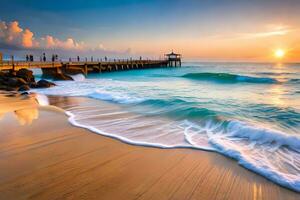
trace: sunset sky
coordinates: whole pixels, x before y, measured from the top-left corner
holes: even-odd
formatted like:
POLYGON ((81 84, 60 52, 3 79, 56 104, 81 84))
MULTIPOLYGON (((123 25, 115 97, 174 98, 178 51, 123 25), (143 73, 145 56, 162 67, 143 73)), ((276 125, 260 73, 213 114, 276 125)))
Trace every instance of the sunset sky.
POLYGON ((71 1, 55 0, 48 1, 30 0, 1 0, 0 13, 0 50, 6 54, 14 54, 20 56, 26 52, 37 54, 44 52, 56 52, 65 57, 79 55, 109 56, 114 57, 138 56, 157 57, 172 50, 183 54, 185 59, 197 59, 205 61, 275 61, 274 52, 278 49, 282 49, 286 52, 285 61, 290 62, 300 61, 300 0, 238 0, 175 0, 171 1, 161 0, 111 0, 107 1, 95 0, 75 0, 71 1))

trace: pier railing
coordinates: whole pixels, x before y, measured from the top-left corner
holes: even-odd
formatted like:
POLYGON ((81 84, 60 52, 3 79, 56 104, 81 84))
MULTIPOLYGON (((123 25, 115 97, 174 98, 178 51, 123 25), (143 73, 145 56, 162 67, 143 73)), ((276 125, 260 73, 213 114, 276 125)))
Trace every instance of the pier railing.
POLYGON ((84 69, 85 74, 98 68, 100 72, 104 66, 104 71, 114 71, 132 69, 154 68, 157 67, 168 67, 168 60, 112 60, 107 61, 64 61, 44 62, 36 61, 32 62, 20 61, 6 61, 0 62, 0 70, 18 70, 24 68, 31 69, 29 68, 51 69, 51 68, 56 69, 60 68, 61 69, 67 69, 71 68, 84 69))

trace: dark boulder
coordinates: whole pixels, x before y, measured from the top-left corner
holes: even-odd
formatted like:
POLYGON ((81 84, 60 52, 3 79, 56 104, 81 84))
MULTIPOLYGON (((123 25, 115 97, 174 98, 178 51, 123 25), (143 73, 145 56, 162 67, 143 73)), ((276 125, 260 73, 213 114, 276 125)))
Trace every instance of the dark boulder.
POLYGON ((36 88, 48 88, 54 86, 55 86, 55 84, 49 81, 43 79, 39 81, 38 81, 36 85, 36 88))
POLYGON ((24 96, 26 96, 30 94, 27 92, 23 92, 19 95, 24 96))
POLYGON ((18 79, 13 77, 12 78, 8 78, 6 82, 6 86, 7 85, 11 87, 16 87, 20 86, 19 83, 18 79))
POLYGON ((33 71, 23 68, 24 69, 19 69, 21 70, 17 71, 16 76, 20 78, 23 78, 25 81, 30 82, 35 82, 35 77, 34 79, 33 71))
POLYGON ((30 86, 28 87, 33 88, 37 88, 38 87, 36 82, 32 82, 27 84, 30 86))
POLYGON ((0 83, 0 90, 9 91, 16 91, 16 88, 6 85, 1 85, 0 83))
POLYGON ((18 91, 26 91, 30 90, 30 87, 27 85, 23 85, 19 87, 18 91))
POLYGON ((11 77, 9 78, 2 79, 4 80, 0 82, 3 84, 6 85, 13 87, 19 87, 23 85, 26 85, 27 83, 23 78, 11 77))
POLYGON ((6 75, 4 72, 0 71, 0 79, 3 79, 6 75))
POLYGON ((16 77, 16 73, 17 75, 16 71, 15 71, 11 69, 7 72, 9 73, 6 73, 6 76, 9 77, 16 77))
POLYGON ((74 79, 70 76, 65 74, 59 73, 53 75, 53 80, 59 81, 60 80, 72 80, 74 79))
POLYGON ((6 78, 7 77, 0 77, 0 85, 5 85, 7 81, 6 78))
MULTIPOLYGON (((35 83, 35 79, 31 70, 23 69, 16 71, 18 72, 11 70, 8 72, 4 72, 0 71, 0 90, 13 91, 27 91, 31 89, 29 88, 48 88, 54 86, 55 86, 55 84, 49 81, 43 79, 35 83)), ((54 77, 55 79, 56 80, 74 80, 70 76, 63 74, 58 74, 54 77)))
POLYGON ((19 85, 24 85, 29 84, 22 78, 16 78, 18 82, 19 85))

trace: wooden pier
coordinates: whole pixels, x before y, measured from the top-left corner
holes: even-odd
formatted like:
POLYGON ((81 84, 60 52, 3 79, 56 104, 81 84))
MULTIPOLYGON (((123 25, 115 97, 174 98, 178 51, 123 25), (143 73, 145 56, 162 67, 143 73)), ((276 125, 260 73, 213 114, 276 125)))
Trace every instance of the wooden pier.
POLYGON ((99 73, 117 71, 140 69, 158 68, 165 67, 169 67, 169 60, 125 60, 123 61, 116 61, 94 62, 35 62, 13 61, 6 61, 0 62, 0 71, 5 71, 12 70, 17 71, 23 68, 29 69, 38 68, 42 70, 44 75, 50 75, 54 73, 59 73, 74 74, 81 73, 85 75, 89 73, 99 73))
POLYGON ((49 76, 59 74, 76 74, 80 73, 86 75, 90 73, 100 73, 116 71, 120 71, 140 69, 160 68, 165 67, 181 67, 181 54, 176 54, 172 52, 169 54, 165 54, 165 59, 157 60, 141 60, 143 59, 135 60, 131 59, 123 60, 118 60, 114 59, 113 61, 109 60, 102 61, 93 61, 93 59, 90 61, 85 60, 85 62, 81 61, 75 61, 70 60, 66 62, 62 61, 58 61, 46 62, 48 61, 41 62, 15 61, 13 55, 10 61, 3 61, 1 51, 0 53, 1 57, 0 62, 0 71, 7 71, 11 70, 13 71, 17 71, 24 68, 27 69, 31 69, 38 68, 42 70, 44 76, 49 76))

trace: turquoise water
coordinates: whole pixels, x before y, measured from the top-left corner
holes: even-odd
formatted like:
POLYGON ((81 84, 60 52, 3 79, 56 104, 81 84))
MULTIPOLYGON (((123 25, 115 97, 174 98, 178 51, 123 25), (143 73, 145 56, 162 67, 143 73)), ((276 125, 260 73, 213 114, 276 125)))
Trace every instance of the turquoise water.
POLYGON ((36 91, 49 95, 82 96, 102 101, 109 101, 119 109, 111 109, 83 104, 71 105, 65 108, 70 117, 70 122, 75 125, 87 128, 97 133, 110 136, 132 144, 165 148, 183 147, 214 151, 235 159, 241 165, 263 176, 276 183, 294 190, 300 192, 300 65, 294 64, 204 63, 186 63, 180 68, 167 68, 129 71, 89 75, 86 79, 79 75, 75 77, 77 81, 73 82, 55 82, 59 85, 53 88, 36 91))

